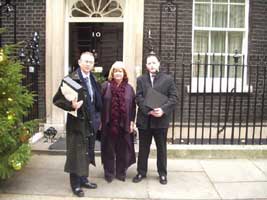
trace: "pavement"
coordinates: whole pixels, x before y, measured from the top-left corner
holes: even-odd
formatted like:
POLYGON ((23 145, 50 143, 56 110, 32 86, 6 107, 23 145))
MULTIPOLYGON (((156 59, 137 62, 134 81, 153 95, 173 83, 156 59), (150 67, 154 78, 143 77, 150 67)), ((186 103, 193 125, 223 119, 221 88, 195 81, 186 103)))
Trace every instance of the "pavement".
MULTIPOLYGON (((103 177, 103 169, 99 155, 96 158, 97 167, 90 167, 90 181, 97 183, 98 189, 84 189, 86 195, 81 199, 88 200, 146 200, 150 199, 179 200, 217 200, 240 199, 244 200, 253 199, 263 199, 267 200, 267 158, 253 159, 188 159, 184 158, 176 159, 168 159, 168 185, 160 185, 156 168, 156 159, 152 157, 149 160, 149 168, 147 178, 139 183, 133 183, 132 180, 136 173, 136 164, 132 165, 127 172, 127 178, 125 182, 115 180, 111 183, 107 183, 103 177)), ((0 183, 0 200, 70 200, 79 198, 72 194, 69 184, 69 178, 68 174, 63 172, 65 160, 65 155, 51 155, 34 153, 31 158, 30 162, 22 169, 16 172, 14 176, 7 181, 0 183)))

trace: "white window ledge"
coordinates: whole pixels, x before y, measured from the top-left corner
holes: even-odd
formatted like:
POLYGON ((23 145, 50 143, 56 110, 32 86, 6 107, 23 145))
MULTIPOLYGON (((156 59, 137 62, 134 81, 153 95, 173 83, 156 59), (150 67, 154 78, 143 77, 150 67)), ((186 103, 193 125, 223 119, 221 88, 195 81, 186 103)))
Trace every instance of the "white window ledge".
POLYGON ((253 92, 253 88, 251 84, 250 89, 246 81, 243 80, 243 90, 242 87, 242 79, 240 78, 236 79, 236 84, 234 78, 222 78, 220 81, 220 78, 213 78, 215 79, 209 78, 202 78, 196 79, 198 78, 192 78, 191 85, 191 92, 190 89, 190 85, 187 85, 187 92, 190 93, 229 93, 233 92, 240 93, 244 93, 253 92), (235 85, 236 87, 236 91, 234 91, 235 85), (206 80, 206 83, 203 82, 206 80), (227 84, 228 81, 228 86, 227 84))

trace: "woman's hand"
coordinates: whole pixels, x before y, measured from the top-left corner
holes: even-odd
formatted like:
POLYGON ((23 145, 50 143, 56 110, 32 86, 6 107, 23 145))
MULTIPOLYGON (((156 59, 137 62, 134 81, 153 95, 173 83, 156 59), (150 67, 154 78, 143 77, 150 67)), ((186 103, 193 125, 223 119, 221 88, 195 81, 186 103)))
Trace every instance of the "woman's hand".
POLYGON ((99 130, 103 129, 102 128, 102 122, 100 122, 98 129, 99 130))
POLYGON ((133 133, 134 129, 134 125, 135 125, 133 121, 131 121, 130 124, 130 133, 133 133))

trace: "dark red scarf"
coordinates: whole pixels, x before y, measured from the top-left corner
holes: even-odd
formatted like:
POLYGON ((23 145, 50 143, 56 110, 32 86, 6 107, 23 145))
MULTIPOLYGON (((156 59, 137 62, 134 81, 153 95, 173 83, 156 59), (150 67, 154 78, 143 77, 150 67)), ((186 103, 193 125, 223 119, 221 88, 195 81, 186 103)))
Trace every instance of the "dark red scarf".
POLYGON ((125 90, 127 82, 128 81, 125 81, 121 82, 119 86, 117 84, 113 79, 110 83, 111 89, 112 98, 111 103, 111 133, 114 137, 115 136, 119 134, 119 129, 125 125, 124 122, 124 121, 126 118, 126 114, 125 95, 125 90))

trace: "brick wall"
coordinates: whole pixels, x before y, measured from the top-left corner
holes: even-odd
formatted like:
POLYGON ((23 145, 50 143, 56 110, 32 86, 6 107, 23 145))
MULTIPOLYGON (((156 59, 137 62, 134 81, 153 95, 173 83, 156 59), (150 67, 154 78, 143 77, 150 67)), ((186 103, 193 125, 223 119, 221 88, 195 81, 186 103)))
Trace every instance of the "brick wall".
MULTIPOLYGON (((175 11, 168 15, 165 10, 167 6, 163 6, 163 12, 161 38, 161 46, 159 46, 160 32, 160 4, 167 2, 164 0, 145 0, 144 25, 144 49, 143 53, 145 58, 148 53, 148 41, 147 37, 148 29, 150 29, 153 40, 156 53, 161 53, 162 71, 174 73, 175 69, 175 64, 165 65, 168 60, 174 61, 176 56, 176 77, 177 86, 181 95, 182 79, 182 58, 186 64, 191 63, 192 29, 192 9, 193 1, 173 0, 174 3, 177 4, 177 38, 173 37, 175 31, 176 21, 176 13, 175 11), (175 39, 177 42, 176 55, 175 54, 175 39), (184 52, 184 58, 181 57, 184 52)), ((20 1, 18 0, 14 1, 17 6, 17 41, 25 40, 30 38, 33 31, 39 31, 41 36, 40 41, 40 50, 41 64, 38 76, 38 96, 39 118, 45 118, 45 8, 45 0, 28 0, 20 1)), ((267 49, 267 0, 250 0, 249 31, 249 36, 248 49, 249 57, 248 66, 256 66, 257 62, 257 55, 266 55, 267 49)), ((12 20, 4 18, 2 20, 4 25, 9 28, 8 33, 3 35, 3 43, 12 41, 13 31, 12 20)), ((190 81, 190 66, 186 65, 184 69, 184 85, 189 85, 190 81)), ((250 72, 251 82, 255 89, 256 81, 256 73, 255 68, 251 68, 250 72)), ((259 72, 259 78, 260 91, 262 91, 263 77, 263 66, 259 72)), ((204 97, 200 95, 199 100, 200 105, 199 108, 200 112, 198 116, 202 116, 202 101, 204 97)), ((191 94, 192 109, 195 109, 196 96, 191 94)), ((185 116, 188 112, 188 103, 183 105, 185 116)), ((189 98, 184 89, 184 102, 188 102, 189 98)), ((214 95, 214 105, 218 104, 218 96, 214 95)), ((210 103, 211 95, 206 97, 207 104, 210 103)), ((260 105, 260 99, 256 103, 260 105)), ((252 95, 252 105, 254 96, 252 95)), ((207 108, 207 113, 209 112, 209 108, 207 108)), ((226 100, 223 98, 222 103, 226 100)), ((224 110, 225 106, 220 109, 224 110)))
MULTIPOLYGON (((167 8, 165 0, 145 0, 144 21, 144 59, 149 52, 147 46, 148 48, 148 40, 147 36, 149 28, 151 31, 151 35, 153 39, 153 44, 155 52, 158 54, 160 53, 161 60, 163 63, 167 61, 168 55, 169 53, 172 61, 175 61, 175 40, 177 41, 176 56, 176 61, 181 60, 183 53, 189 55, 184 59, 189 62, 191 61, 192 31, 192 0, 187 1, 179 0, 173 1, 177 6, 177 11, 175 5, 171 6, 172 10, 168 16, 167 8), (160 29, 160 4, 164 3, 162 9, 162 13, 161 32, 160 29), (177 38, 175 38, 175 28, 177 24, 177 38), (161 38, 161 46, 160 43, 160 36, 161 38)), ((162 70, 168 70, 163 68, 162 70)))
POLYGON ((249 46, 248 44, 249 50, 249 54, 252 56, 262 55, 266 55, 267 53, 267 5, 267 1, 265 0, 250 0, 250 6, 249 13, 250 11, 249 22, 249 46))
MULTIPOLYGON (((250 78, 250 85, 252 85, 254 89, 252 98, 255 98, 252 102, 252 104, 256 105, 256 112, 258 113, 262 112, 260 110, 262 103, 262 96, 255 99, 256 92, 260 94, 267 93, 266 86, 265 87, 265 92, 263 87, 265 77, 265 84, 266 84, 266 78, 264 75, 264 68, 266 69, 267 65, 266 64, 267 59, 264 65, 264 56, 266 60, 267 58, 267 1, 263 0, 250 0, 249 11, 249 26, 248 49, 248 66, 250 66, 250 70, 249 74, 250 78), (258 90, 256 91, 256 86, 258 86, 258 90)), ((264 101, 264 113, 267 112, 266 106, 267 102, 266 94, 265 94, 264 101)), ((266 119, 267 115, 264 115, 265 120, 266 119)), ((267 71, 266 74, 267 76, 267 71)))
MULTIPOLYGON (((164 62, 164 56, 165 58, 167 53, 164 51, 169 49, 169 53, 173 56, 174 46, 174 40, 175 18, 175 13, 171 12, 170 18, 166 15, 166 0, 145 0, 144 21, 144 58, 148 53, 148 39, 147 37, 148 29, 151 29, 152 36, 154 40, 154 45, 156 53, 159 53, 159 49, 161 48, 161 58, 164 62), (159 47, 160 31, 160 4, 165 4, 163 7, 163 12, 164 12, 162 20, 162 32, 161 36, 162 40, 162 45, 163 46, 159 47)), ((267 49, 267 1, 265 0, 250 0, 249 11, 249 31, 248 52, 250 56, 266 55, 267 49)), ((191 53, 192 39, 192 9, 193 1, 173 0, 173 3, 177 4, 178 8, 177 13, 178 13, 177 26, 177 34, 178 32, 177 41, 177 58, 179 59, 183 52, 189 54, 191 53)), ((190 54, 189 59, 185 59, 185 61, 191 62, 191 56, 190 54)))
MULTIPOLYGON (((205 95, 201 94, 198 95, 194 94, 189 95, 185 86, 190 85, 190 68, 191 58, 192 36, 192 17, 193 1, 173 0, 172 2, 177 5, 177 23, 176 22, 176 13, 172 11, 169 15, 166 11, 166 0, 145 0, 144 27, 144 59, 148 53, 148 42, 147 33, 150 28, 155 51, 161 58, 161 71, 169 72, 176 75, 176 82, 179 95, 183 97, 183 105, 179 101, 176 114, 176 120, 180 120, 180 113, 183 112, 183 120, 187 121, 189 114, 189 99, 191 102, 191 107, 190 116, 193 123, 197 115, 197 121, 202 122, 203 116, 206 122, 212 121, 217 122, 219 111, 222 119, 228 114, 225 113, 227 96, 224 94, 205 95), (160 6, 163 2, 162 11, 162 30, 160 34, 160 6), (184 79, 182 79, 183 69, 182 62, 187 63, 184 67, 184 79), (176 64, 166 64, 167 61, 176 61, 176 64), (177 38, 175 38, 175 28, 177 24, 177 38), (221 106, 219 106, 219 98, 221 98, 221 106), (175 44, 177 48, 175 53, 175 44), (195 104, 198 100, 198 105, 195 104), (182 55, 184 52, 184 59, 182 55), (161 47, 160 45, 161 38, 161 47), (204 103, 205 105, 203 110, 204 103)), ((240 104, 241 98, 243 109, 235 108, 235 119, 242 117, 243 121, 246 120, 246 113, 250 110, 250 122, 253 117, 254 108, 256 108, 257 120, 261 112, 262 106, 261 95, 263 91, 263 65, 257 65, 258 61, 256 59, 257 55, 267 55, 267 0, 250 0, 249 30, 248 50, 249 56, 248 65, 250 66, 249 73, 250 85, 254 86, 252 94, 242 96, 238 94, 231 98, 231 103, 229 109, 228 121, 231 122, 233 110, 233 102, 236 101, 236 105, 240 104), (257 96, 255 91, 256 85, 258 85, 257 96), (258 74, 258 83, 257 80, 257 68, 259 69, 258 74), (249 101, 250 106, 247 106, 249 101), (248 100, 248 95, 250 99, 248 100)), ((145 58, 142 63, 145 64, 145 58)))
MULTIPOLYGON (((17 42, 28 40, 31 38, 34 31, 38 31, 40 35, 40 43, 39 41, 40 49, 40 60, 41 64, 38 70, 38 98, 37 104, 39 113, 38 114, 38 118, 45 119, 45 8, 46 0, 11 0, 11 4, 12 3, 16 5, 16 16, 17 14, 16 30, 17 42)), ((7 28, 7 32, 2 35, 2 44, 13 43, 14 28, 13 23, 13 14, 9 17, 2 17, 2 26, 7 28)))

